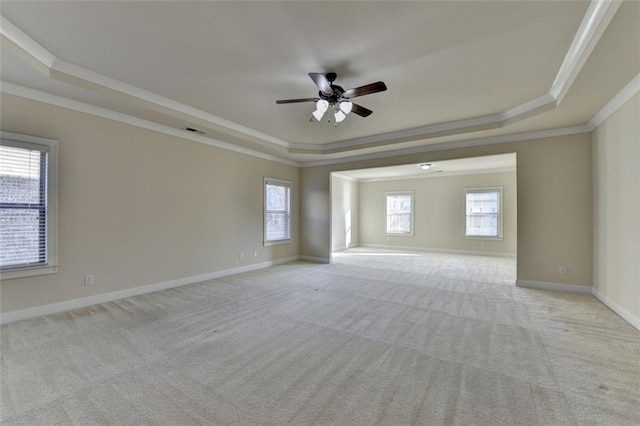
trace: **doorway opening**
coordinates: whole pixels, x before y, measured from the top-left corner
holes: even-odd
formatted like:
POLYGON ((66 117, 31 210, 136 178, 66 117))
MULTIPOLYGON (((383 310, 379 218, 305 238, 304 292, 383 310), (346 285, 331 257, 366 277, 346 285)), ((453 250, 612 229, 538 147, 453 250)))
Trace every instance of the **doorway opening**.
MULTIPOLYGON (((432 260, 440 260, 443 273, 447 270, 460 278, 467 273, 484 274, 494 270, 493 275, 498 281, 515 285, 517 257, 517 194, 516 153, 408 164, 394 166, 333 172, 331 176, 331 249, 333 262, 347 261, 348 256, 379 261, 406 261, 412 257, 431 255, 432 260)), ((430 268, 423 258, 421 267, 430 268)))

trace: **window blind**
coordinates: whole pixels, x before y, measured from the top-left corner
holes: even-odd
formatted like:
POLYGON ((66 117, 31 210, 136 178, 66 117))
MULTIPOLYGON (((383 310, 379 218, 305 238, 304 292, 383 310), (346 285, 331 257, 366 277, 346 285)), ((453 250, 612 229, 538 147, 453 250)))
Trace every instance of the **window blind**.
POLYGON ((21 268, 47 265, 47 209, 48 205, 47 190, 48 147, 23 143, 19 143, 14 146, 0 146, 0 269, 7 269, 21 268))

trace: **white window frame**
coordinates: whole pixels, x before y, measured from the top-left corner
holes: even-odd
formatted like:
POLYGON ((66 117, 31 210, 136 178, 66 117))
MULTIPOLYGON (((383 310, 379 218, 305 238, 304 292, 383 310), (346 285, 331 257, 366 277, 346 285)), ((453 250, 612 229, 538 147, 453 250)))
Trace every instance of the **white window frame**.
POLYGON ((397 191, 385 192, 384 213, 385 231, 385 235, 392 236, 414 236, 414 218, 415 200, 414 191, 410 190, 405 191, 397 191), (409 195, 411 198, 410 227, 410 232, 401 232, 389 231, 388 216, 387 210, 388 198, 390 196, 398 196, 400 195, 404 196, 409 195))
POLYGON ((281 244, 291 243, 292 239, 293 220, 292 217, 292 204, 293 186, 292 182, 284 180, 266 177, 264 178, 263 193, 264 191, 263 217, 263 245, 266 246, 281 244), (289 191, 288 204, 288 237, 284 239, 269 240, 267 234, 267 185, 271 185, 287 187, 289 191))
POLYGON ((9 268, 0 270, 0 280, 19 278, 40 275, 56 273, 58 265, 57 234, 57 211, 58 179, 58 141, 54 140, 8 132, 0 131, 0 144, 6 146, 44 151, 48 152, 47 189, 47 211, 46 234, 46 256, 47 262, 43 265, 13 268, 9 268))
POLYGON ((464 239, 485 240, 503 240, 503 186, 496 186, 494 187, 483 187, 465 188, 464 193, 464 199, 463 203, 464 207, 464 239), (498 208, 497 217, 498 235, 494 236, 468 234, 467 225, 467 217, 469 216, 467 210, 467 193, 493 193, 498 192, 498 208))

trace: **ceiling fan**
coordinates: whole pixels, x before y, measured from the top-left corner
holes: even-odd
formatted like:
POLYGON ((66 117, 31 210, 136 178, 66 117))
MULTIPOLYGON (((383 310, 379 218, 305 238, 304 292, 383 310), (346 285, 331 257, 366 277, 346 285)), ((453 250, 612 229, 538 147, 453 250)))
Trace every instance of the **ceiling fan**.
POLYGON ((385 83, 381 81, 373 83, 347 90, 333 83, 337 77, 337 73, 331 72, 325 74, 319 73, 309 73, 310 78, 312 79, 319 89, 318 97, 312 98, 277 100, 275 104, 281 104, 307 102, 316 102, 316 109, 312 114, 310 121, 316 120, 320 121, 329 108, 333 109, 335 122, 336 124, 342 122, 346 117, 351 112, 362 117, 368 117, 373 111, 352 102, 351 99, 360 96, 381 92, 387 90, 385 83))

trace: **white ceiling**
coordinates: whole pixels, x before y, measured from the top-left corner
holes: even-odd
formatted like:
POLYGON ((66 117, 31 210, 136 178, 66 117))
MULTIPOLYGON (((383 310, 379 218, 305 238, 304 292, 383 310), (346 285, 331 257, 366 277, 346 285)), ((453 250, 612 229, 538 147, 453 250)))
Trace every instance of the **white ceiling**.
POLYGON ((5 93, 24 93, 24 87, 121 113, 177 130, 189 126, 206 131, 205 138, 295 161, 328 160, 455 141, 585 124, 640 71, 640 8, 637 1, 624 2, 619 8, 596 1, 510 2, 499 1, 413 2, 395 1, 305 2, 264 1, 258 2, 22 2, 4 0, 0 5, 3 21, 0 75, 5 93), (275 105, 275 99, 316 97, 317 90, 307 73, 337 71, 337 83, 346 89, 381 80, 388 86, 388 91, 358 98, 356 102, 375 111, 368 119, 353 115, 336 127, 329 123, 309 123, 313 103, 275 105), (598 42, 574 52, 576 35, 598 42), (567 68, 575 74, 561 79, 567 68))

